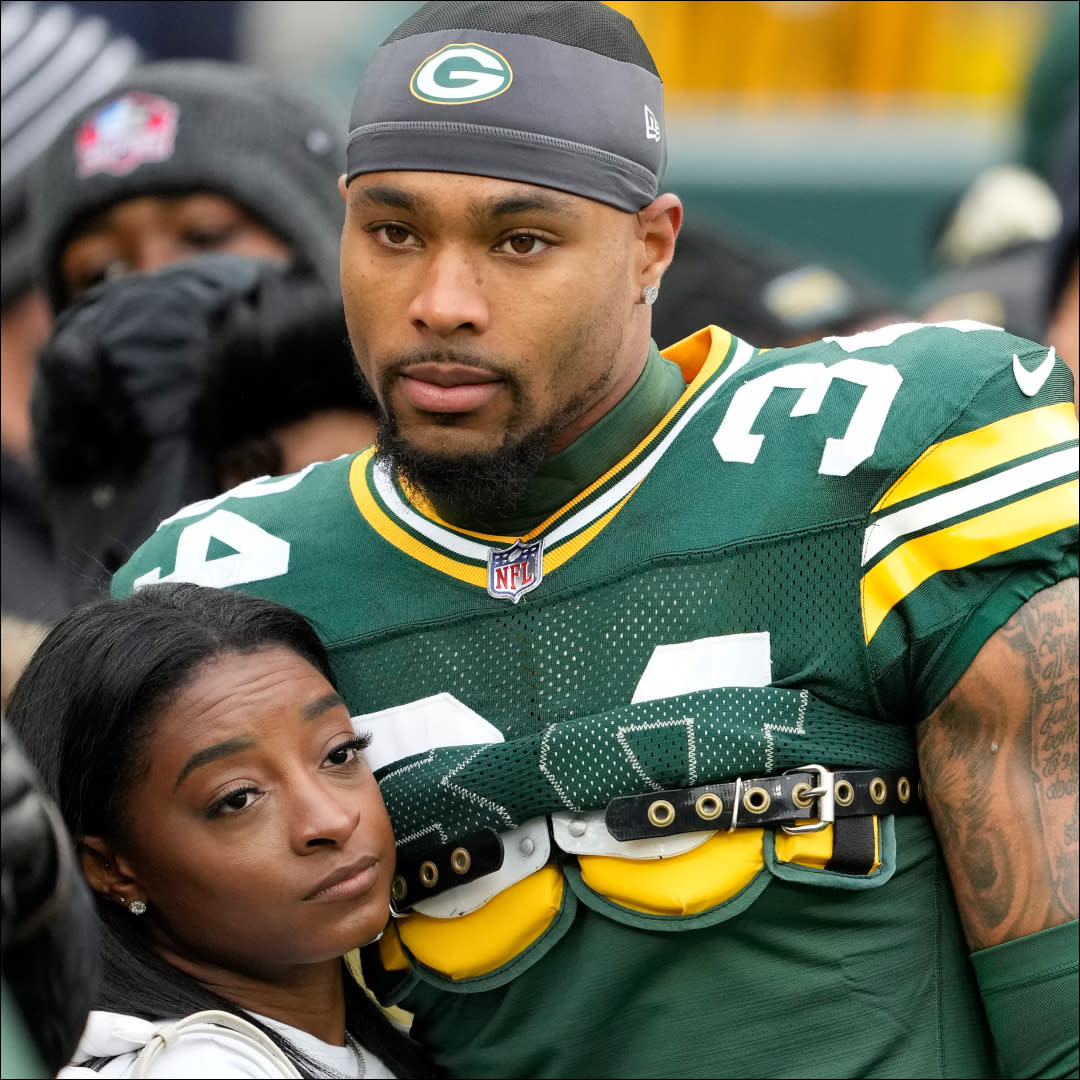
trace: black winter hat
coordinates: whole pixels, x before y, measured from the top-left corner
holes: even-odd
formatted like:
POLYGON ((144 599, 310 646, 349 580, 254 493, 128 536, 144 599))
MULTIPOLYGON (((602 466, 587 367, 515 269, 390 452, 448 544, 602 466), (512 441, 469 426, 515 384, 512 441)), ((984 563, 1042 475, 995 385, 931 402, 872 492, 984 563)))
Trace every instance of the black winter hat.
POLYGON ((108 94, 81 111, 65 128, 38 162, 35 172, 33 212, 38 231, 39 275, 55 311, 62 309, 67 300, 59 269, 63 249, 81 221, 120 201, 155 194, 209 191, 229 197, 290 245, 296 257, 307 263, 331 290, 339 291, 338 251, 344 208, 336 187, 345 159, 339 124, 320 107, 268 75, 235 64, 185 60, 146 65, 134 70, 108 94))

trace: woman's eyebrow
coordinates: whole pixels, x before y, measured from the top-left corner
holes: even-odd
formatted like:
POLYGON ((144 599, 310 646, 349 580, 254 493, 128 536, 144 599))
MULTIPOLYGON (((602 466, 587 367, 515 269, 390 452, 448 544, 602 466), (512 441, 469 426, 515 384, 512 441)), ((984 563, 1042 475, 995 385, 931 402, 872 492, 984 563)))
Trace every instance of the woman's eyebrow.
POLYGON ((330 692, 318 698, 302 707, 301 712, 302 719, 307 720, 313 719, 332 708, 346 705, 343 699, 337 692, 330 692))
POLYGON ((205 748, 194 753, 188 760, 180 772, 174 786, 174 791, 178 789, 183 780, 195 769, 235 753, 252 748, 255 744, 253 739, 249 737, 237 737, 205 748))

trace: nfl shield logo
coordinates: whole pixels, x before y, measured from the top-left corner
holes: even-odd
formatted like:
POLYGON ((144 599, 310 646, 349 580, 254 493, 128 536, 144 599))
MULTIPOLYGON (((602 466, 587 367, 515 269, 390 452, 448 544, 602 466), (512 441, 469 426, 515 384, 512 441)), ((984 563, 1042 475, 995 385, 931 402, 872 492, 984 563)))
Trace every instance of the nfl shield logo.
POLYGON ((75 155, 78 175, 83 178, 102 172, 117 176, 127 175, 143 163, 168 160, 173 155, 179 112, 178 106, 167 100, 144 92, 132 92, 106 104, 80 126, 75 139, 75 155))
POLYGON ((543 538, 526 542, 520 540, 508 549, 490 551, 488 558, 488 591, 491 597, 509 599, 516 604, 524 594, 533 590, 539 585, 542 577, 542 556, 543 538))

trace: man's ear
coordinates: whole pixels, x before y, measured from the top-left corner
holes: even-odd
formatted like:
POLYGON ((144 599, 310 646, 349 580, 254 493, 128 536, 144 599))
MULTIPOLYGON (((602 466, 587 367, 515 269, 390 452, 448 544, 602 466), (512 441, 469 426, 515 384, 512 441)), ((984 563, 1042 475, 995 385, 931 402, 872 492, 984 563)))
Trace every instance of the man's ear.
POLYGON ((83 873, 93 891, 104 898, 123 904, 136 900, 147 900, 127 859, 122 855, 106 840, 100 837, 86 836, 77 847, 83 873))
POLYGON ((662 275, 673 259, 676 240, 683 218, 683 205, 674 193, 664 193, 637 213, 639 236, 643 244, 644 257, 640 270, 640 286, 659 285, 662 275))
POLYGON ((343 200, 347 202, 347 187, 345 174, 343 172, 338 179, 338 189, 343 200))

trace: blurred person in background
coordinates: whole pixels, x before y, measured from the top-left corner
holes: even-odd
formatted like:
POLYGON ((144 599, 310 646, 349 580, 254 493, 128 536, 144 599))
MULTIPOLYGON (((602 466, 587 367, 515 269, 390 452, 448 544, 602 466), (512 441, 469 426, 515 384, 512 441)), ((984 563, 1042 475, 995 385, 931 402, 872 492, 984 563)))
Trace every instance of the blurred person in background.
POLYGON ((243 16, 249 0, 69 0, 80 14, 101 16, 137 42, 148 60, 195 59, 210 59, 230 62, 243 61, 241 40, 243 16))
POLYGON ((305 269, 243 256, 219 254, 194 257, 92 288, 64 310, 41 354, 33 404, 34 435, 58 556, 60 582, 66 602, 74 603, 105 591, 112 573, 161 521, 195 500, 207 499, 252 478, 292 473, 373 442, 376 424, 374 401, 352 362, 340 299, 305 269))
POLYGON ((1074 380, 1074 401, 1080 414, 1080 271, 1078 265, 1080 202, 1080 182, 1077 177, 1080 166, 1080 98, 1074 98, 1072 108, 1058 140, 1057 156, 1053 177, 1055 190, 1062 209, 1062 223, 1050 246, 1044 298, 1047 326, 1044 339, 1055 347, 1072 372, 1074 380))
MULTIPOLYGON (((342 210, 335 183, 343 150, 337 126, 322 108, 274 78, 235 64, 190 60, 145 64, 73 117, 41 157, 34 172, 32 205, 39 276, 54 314, 60 315, 90 289, 214 251, 291 267, 298 299, 258 299, 258 268, 194 272, 188 290, 152 285, 98 300, 63 323, 63 343, 49 342, 51 394, 35 436, 49 452, 51 514, 59 518, 64 603, 90 595, 121 559, 162 518, 192 499, 212 496, 239 474, 211 463, 200 475, 179 468, 176 488, 140 471, 147 463, 144 445, 114 437, 130 415, 160 456, 160 439, 182 435, 192 404, 203 395, 209 339, 224 326, 229 302, 246 294, 263 328, 246 332, 281 378, 274 408, 266 409, 272 395, 262 392, 258 409, 250 403, 264 382, 249 386, 246 401, 235 404, 244 439, 214 434, 233 448, 256 435, 273 438, 278 454, 261 453, 265 464, 287 470, 369 444, 375 429, 371 411, 345 353, 337 265, 342 210), (305 311, 312 315, 317 360, 298 355, 287 368, 273 350, 302 342, 305 311), (65 372, 63 357, 76 353, 90 366, 65 372), (94 406, 88 413, 72 407, 75 401, 94 406), (72 448, 64 464, 56 447, 72 448)), ((223 430, 229 406, 220 404, 223 430)))
POLYGON ((79 111, 40 158, 34 174, 32 210, 35 228, 37 271, 54 314, 87 288, 119 276, 146 271, 195 254, 218 251, 297 262, 308 268, 336 294, 337 242, 342 215, 327 193, 328 179, 338 167, 342 150, 335 122, 321 107, 272 77, 240 65, 195 59, 148 64, 134 70, 112 92, 79 111))
POLYGON ((1074 0, 1057 0, 1047 6, 1049 20, 1040 48, 1025 82, 1019 116, 1016 160, 994 164, 979 172, 941 215, 933 242, 933 263, 937 271, 914 291, 909 304, 923 320, 976 319, 1034 340, 1043 340, 1048 331, 1046 303, 1048 284, 1058 271, 1056 238, 1075 212, 1075 193, 1062 190, 1062 171, 1076 155, 1076 103, 1080 66, 1080 5, 1074 0))
POLYGON ((761 347, 790 347, 813 341, 829 334, 847 334, 902 321, 911 316, 898 296, 860 276, 776 244, 715 223, 686 223, 680 230, 672 263, 665 273, 664 288, 653 308, 653 337, 663 347, 674 343, 713 323, 761 347))
POLYGON ((81 16, 68 5, 6 2, 0 8, 0 129, 3 144, 0 153, 0 257, 2 264, 0 307, 0 453, 2 457, 2 513, 0 519, 0 596, 5 664, 11 654, 31 651, 44 625, 65 609, 55 579, 52 543, 31 451, 29 404, 36 352, 48 335, 51 321, 49 305, 34 280, 34 248, 29 209, 30 170, 34 162, 75 112, 111 88, 138 60, 138 48, 130 38, 114 33, 103 18, 81 16))
POLYGON ((1043 346, 985 326, 898 324, 788 349, 762 350, 710 327, 661 354, 651 340, 652 311, 675 249, 683 207, 661 188, 667 149, 662 82, 635 26, 604 3, 429 3, 385 39, 359 85, 350 125, 341 267, 349 336, 382 413, 376 447, 175 514, 112 579, 116 596, 165 580, 212 583, 279 599, 317 619, 345 697, 375 733, 371 758, 399 838, 394 923, 363 963, 369 986, 415 1013, 414 1032, 454 1076, 918 1076, 1067 1075, 1077 1069, 1076 759, 1076 653, 1077 429, 1068 370, 1043 346))
POLYGON ((931 322, 970 319, 1005 328, 1018 335, 1038 341, 1045 332, 1044 288, 1048 272, 1048 243, 1061 226, 1062 211, 1051 184, 1021 165, 1006 164, 988 168, 978 175, 943 216, 932 259, 939 271, 913 293, 909 303, 923 321, 931 322))
MULTIPOLYGON (((1046 181, 1024 166, 1002 165, 985 171, 967 189, 946 220, 937 247, 941 264, 951 267, 925 284, 910 300, 925 322, 971 319, 999 326, 1023 336, 1053 344, 1076 378, 1078 361, 1076 260, 1077 242, 1077 99, 1074 94, 1072 107, 1060 121, 1056 153, 1046 181)), ((1080 388, 1074 388, 1074 400, 1080 410, 1080 388)))

